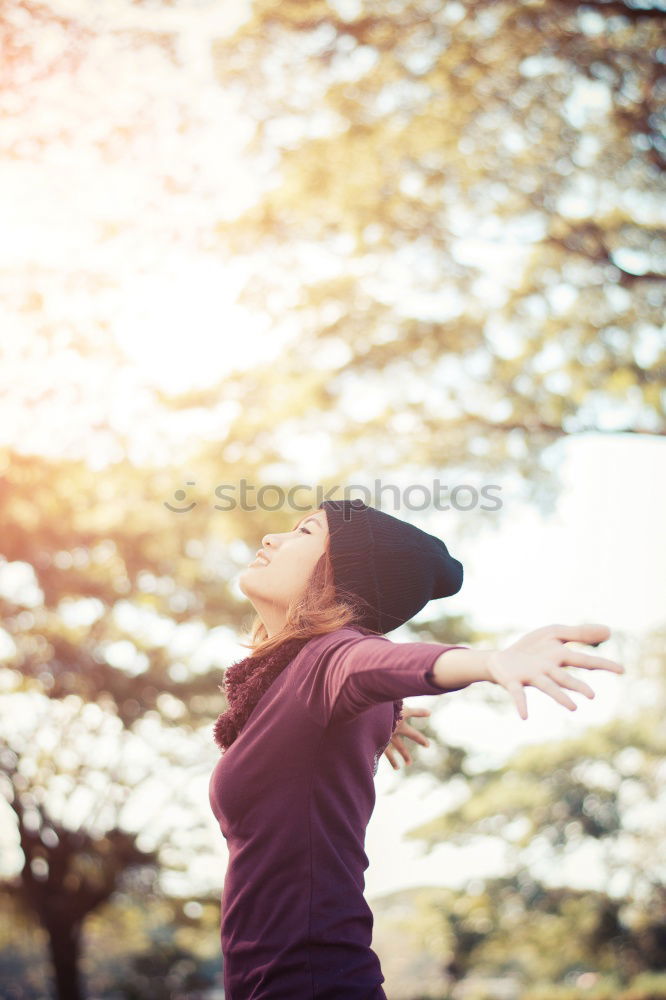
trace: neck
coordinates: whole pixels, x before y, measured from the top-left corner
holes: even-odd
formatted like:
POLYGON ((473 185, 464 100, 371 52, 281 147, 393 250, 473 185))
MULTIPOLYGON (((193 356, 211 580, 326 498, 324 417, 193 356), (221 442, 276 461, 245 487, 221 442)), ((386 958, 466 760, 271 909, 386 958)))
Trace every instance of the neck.
POLYGON ((264 625, 269 639, 271 638, 283 629, 287 620, 285 615, 259 615, 264 625))
POLYGON ((257 602, 255 605, 257 612, 266 629, 269 638, 273 636, 283 629, 286 623, 286 614, 285 610, 274 604, 266 604, 257 602))

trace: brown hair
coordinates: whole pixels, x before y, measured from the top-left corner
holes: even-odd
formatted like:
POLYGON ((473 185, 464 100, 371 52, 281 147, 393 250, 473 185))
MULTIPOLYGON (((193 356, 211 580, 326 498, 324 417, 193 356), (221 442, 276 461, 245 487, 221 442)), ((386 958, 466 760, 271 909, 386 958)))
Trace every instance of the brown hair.
POLYGON ((364 602, 349 591, 336 593, 332 563, 330 558, 327 538, 327 548, 318 561, 301 597, 288 606, 284 627, 269 638, 266 627, 257 613, 249 628, 249 642, 239 643, 252 650, 251 657, 271 652, 288 639, 307 638, 328 633, 360 620, 364 602))

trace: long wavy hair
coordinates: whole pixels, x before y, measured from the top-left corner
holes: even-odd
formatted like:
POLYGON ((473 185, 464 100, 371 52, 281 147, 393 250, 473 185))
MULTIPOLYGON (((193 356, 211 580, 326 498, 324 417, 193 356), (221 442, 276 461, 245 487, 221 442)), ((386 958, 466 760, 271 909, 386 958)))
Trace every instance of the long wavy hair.
POLYGON ((363 600, 356 595, 335 587, 333 568, 330 557, 327 537, 325 551, 320 557, 300 598, 288 606, 285 624, 282 629, 269 637, 266 627, 257 613, 248 629, 249 641, 239 643, 252 651, 250 656, 262 656, 273 651, 287 640, 312 637, 328 633, 353 623, 360 623, 365 607, 363 600))

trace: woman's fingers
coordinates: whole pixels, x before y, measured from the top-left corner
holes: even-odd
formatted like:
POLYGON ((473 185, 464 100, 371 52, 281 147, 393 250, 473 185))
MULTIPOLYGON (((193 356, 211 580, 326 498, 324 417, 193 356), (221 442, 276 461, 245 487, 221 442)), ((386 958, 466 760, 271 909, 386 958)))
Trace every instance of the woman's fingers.
POLYGON ((429 709, 409 706, 403 706, 403 716, 396 730, 401 736, 406 736, 423 746, 429 746, 429 741, 420 731, 413 727, 406 721, 407 717, 428 717, 431 713, 429 709))
POLYGON ((589 669, 606 669, 618 673, 624 673, 625 669, 621 664, 609 659, 588 654, 572 649, 567 649, 563 651, 563 660, 568 665, 588 668, 589 669))
POLYGON ((422 707, 403 705, 403 717, 425 717, 430 715, 431 713, 429 709, 422 707))
POLYGON ((605 625, 597 623, 587 623, 575 626, 555 625, 545 627, 553 630, 556 638, 564 642, 575 641, 590 645, 597 645, 607 640, 611 636, 611 631, 609 627, 605 625))
POLYGON ((418 730, 404 723, 399 734, 402 736, 406 736, 423 746, 429 746, 429 740, 418 730))
MULTIPOLYGON (((399 769, 398 765, 395 758, 393 748, 396 748, 407 764, 412 764, 412 758, 407 748, 400 737, 394 733, 389 744, 384 752, 394 769, 399 769)), ((429 746, 429 741, 421 734, 415 731, 414 740, 424 746, 429 746)), ((403 731, 402 735, 411 735, 403 731)))
POLYGON ((412 761, 409 752, 402 741, 400 737, 394 734, 392 738, 391 742, 396 748, 399 752, 407 764, 410 764, 412 761))
POLYGON ((573 626, 561 624, 550 624, 531 631, 518 642, 522 644, 526 641, 529 645, 534 640, 553 638, 563 643, 570 642, 578 642, 595 646, 610 639, 611 631, 607 625, 596 623, 586 623, 573 626))
POLYGON ((577 710, 577 704, 563 692, 556 682, 545 675, 540 676, 532 679, 530 683, 552 697, 560 703, 571 710, 577 710))
POLYGON ((516 680, 507 682, 506 689, 515 701, 520 716, 523 720, 527 719, 527 705, 524 690, 522 685, 519 681, 516 680))
POLYGON ((580 692, 591 698, 595 698, 595 692, 588 685, 574 677, 561 667, 556 667, 550 669, 550 676, 562 687, 580 692))

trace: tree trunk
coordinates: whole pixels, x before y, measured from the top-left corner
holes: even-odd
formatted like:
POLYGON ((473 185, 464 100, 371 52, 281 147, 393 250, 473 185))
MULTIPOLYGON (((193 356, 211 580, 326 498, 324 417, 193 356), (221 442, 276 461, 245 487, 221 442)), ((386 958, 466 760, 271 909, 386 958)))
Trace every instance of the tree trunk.
POLYGON ((81 934, 81 923, 68 923, 65 914, 61 914, 61 921, 55 921, 47 926, 55 980, 57 1000, 83 1000, 83 994, 79 979, 78 968, 81 934))

